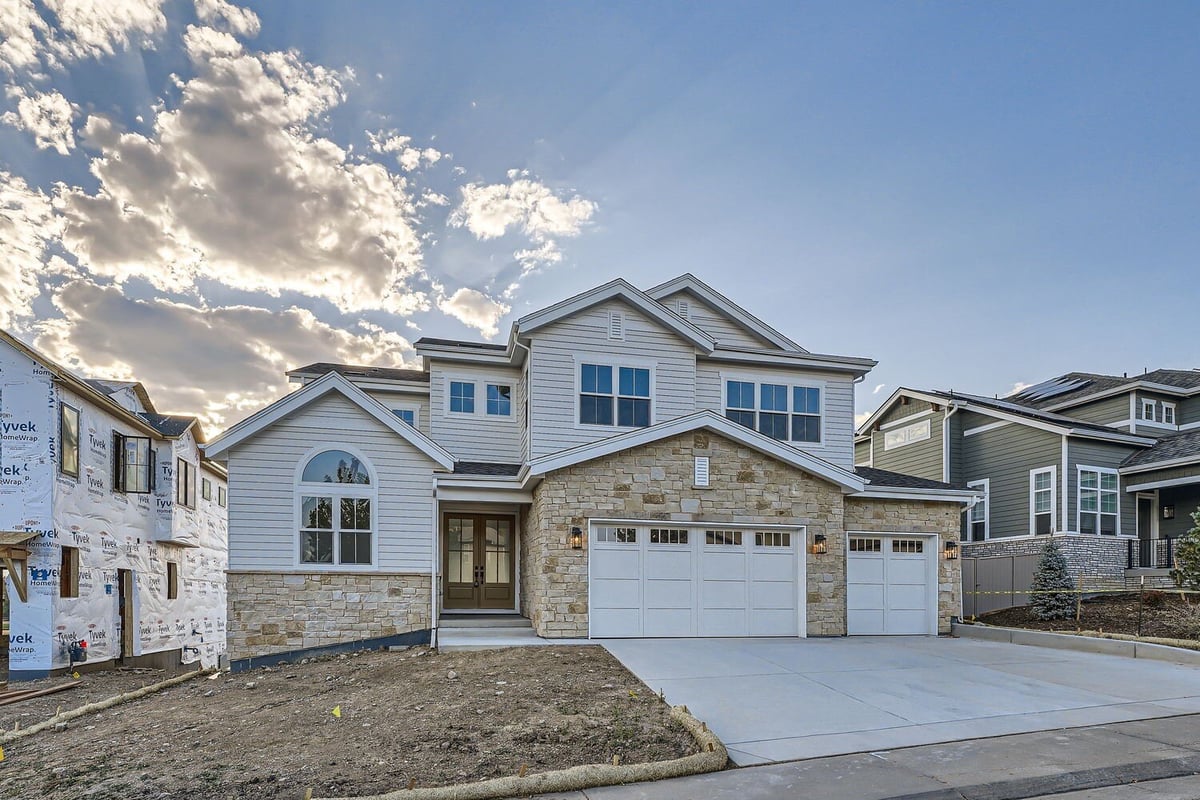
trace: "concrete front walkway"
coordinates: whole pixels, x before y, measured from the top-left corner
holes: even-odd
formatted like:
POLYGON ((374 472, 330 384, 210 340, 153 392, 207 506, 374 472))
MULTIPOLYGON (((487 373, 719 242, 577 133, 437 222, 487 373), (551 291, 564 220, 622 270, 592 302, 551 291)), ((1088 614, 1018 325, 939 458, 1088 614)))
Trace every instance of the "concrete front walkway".
POLYGON ((866 637, 835 639, 687 639, 607 641, 604 646, 654 691, 662 690, 670 704, 684 704, 728 745, 733 762, 743 765, 819 757, 1200 712, 1200 669, 1168 663, 975 640, 923 637, 866 637))

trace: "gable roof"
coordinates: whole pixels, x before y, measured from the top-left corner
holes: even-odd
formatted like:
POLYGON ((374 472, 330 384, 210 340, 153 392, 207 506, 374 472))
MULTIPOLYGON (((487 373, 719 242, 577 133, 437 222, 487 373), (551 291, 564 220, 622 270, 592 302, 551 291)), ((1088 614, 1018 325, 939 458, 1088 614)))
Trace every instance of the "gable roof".
POLYGON ((1152 468, 1160 468, 1166 465, 1181 465, 1194 462, 1200 462, 1200 428, 1162 437, 1150 448, 1132 453, 1120 465, 1122 471, 1141 471, 1152 468))
POLYGON ((686 290, 700 298, 747 331, 783 350, 800 353, 808 353, 804 348, 708 285, 690 273, 686 273, 664 283, 647 290, 646 295, 658 301, 676 292, 686 290))
POLYGON ((291 370, 286 373, 289 377, 305 375, 324 375, 332 371, 350 378, 361 378, 379 380, 395 380, 429 383, 429 374, 421 370, 404 369, 342 364, 323 362, 318 362, 291 370))
POLYGON ((153 413, 157 412, 143 383, 132 381, 121 381, 105 379, 83 378, 84 382, 100 393, 110 396, 120 391, 127 389, 131 390, 138 399, 144 410, 153 413))
POLYGON ((198 443, 203 443, 203 435, 198 425, 198 419, 192 416, 178 415, 166 415, 149 412, 143 412, 138 415, 154 428, 163 436, 167 438, 177 438, 196 426, 196 432, 195 437, 198 443))
POLYGON ((853 471, 868 482, 868 488, 885 487, 891 487, 913 489, 930 489, 945 490, 962 489, 963 487, 944 482, 871 467, 856 466, 853 471))
POLYGON ((532 459, 528 466, 528 474, 538 476, 624 450, 634 448, 680 434, 702 429, 709 430, 839 486, 845 491, 862 491, 866 481, 850 471, 738 424, 712 411, 704 410, 690 415, 532 459))
POLYGON ((1009 402, 1045 410, 1057 410, 1067 408, 1096 399, 1139 389, 1147 389, 1187 395, 1200 393, 1200 370, 1159 369, 1132 376, 1119 376, 1082 372, 1070 372, 1026 388, 1005 398, 1009 402))
POLYGON ((1149 446, 1155 444, 1155 439, 1123 432, 1101 424, 1082 421, 1064 415, 1032 408, 1008 401, 968 394, 935 390, 916 390, 900 387, 857 429, 857 434, 864 434, 872 429, 882 416, 903 396, 924 400, 939 405, 953 404, 961 408, 1001 419, 1047 430, 1064 435, 1105 440, 1139 446, 1149 446))
POLYGON ((516 336, 529 333, 610 299, 621 299, 633 306, 706 353, 712 352, 716 345, 715 340, 702 330, 668 310, 655 300, 623 279, 619 278, 520 318, 515 327, 516 336))
POLYGON ((322 377, 287 395, 220 434, 203 448, 207 458, 214 458, 322 397, 333 392, 339 393, 447 470, 454 469, 455 457, 415 428, 402 421, 388 409, 337 372, 331 370, 322 377))

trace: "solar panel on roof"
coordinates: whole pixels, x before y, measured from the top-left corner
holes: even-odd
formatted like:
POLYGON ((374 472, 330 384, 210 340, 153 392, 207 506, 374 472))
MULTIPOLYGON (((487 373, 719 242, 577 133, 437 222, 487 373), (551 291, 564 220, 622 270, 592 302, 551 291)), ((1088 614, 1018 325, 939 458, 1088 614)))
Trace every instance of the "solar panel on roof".
POLYGON ((1073 379, 1055 378, 1025 389, 1013 396, 1014 399, 1030 401, 1038 401, 1047 399, 1082 388, 1091 383, 1090 379, 1073 379))

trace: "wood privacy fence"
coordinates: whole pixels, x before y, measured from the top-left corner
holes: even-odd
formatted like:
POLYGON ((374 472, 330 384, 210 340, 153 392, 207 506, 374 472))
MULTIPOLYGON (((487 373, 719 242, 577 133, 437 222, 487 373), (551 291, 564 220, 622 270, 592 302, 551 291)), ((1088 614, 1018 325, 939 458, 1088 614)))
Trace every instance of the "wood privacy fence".
POLYGON ((1028 592, 1040 555, 999 556, 960 559, 963 585, 963 614, 967 619, 990 611, 1029 604, 1028 592))

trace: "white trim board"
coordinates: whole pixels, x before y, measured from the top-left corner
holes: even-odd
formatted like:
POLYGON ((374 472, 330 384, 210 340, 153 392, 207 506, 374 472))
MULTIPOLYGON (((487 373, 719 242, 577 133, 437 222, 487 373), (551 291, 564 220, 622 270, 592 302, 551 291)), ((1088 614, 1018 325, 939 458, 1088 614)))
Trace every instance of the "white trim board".
POLYGON ((455 457, 417 429, 401 420, 386 407, 336 372, 332 372, 280 399, 229 429, 204 446, 203 450, 206 458, 213 458, 331 392, 339 393, 447 470, 453 470, 455 457))
POLYGON ((707 409, 690 415, 636 430, 619 434, 597 441, 536 458, 528 463, 528 474, 534 476, 544 475, 550 472, 624 450, 639 447, 668 437, 701 429, 708 429, 790 465, 840 486, 845 491, 854 492, 863 491, 867 482, 850 471, 733 422, 707 409))
POLYGON ((887 423, 879 424, 879 431, 889 430, 893 428, 904 426, 934 413, 934 409, 928 409, 887 423))
POLYGON ((1200 476, 1184 477, 1150 482, 1139 484, 1128 485, 1124 488, 1127 493, 1194 484, 1195 485, 1200 485, 1200 476))

